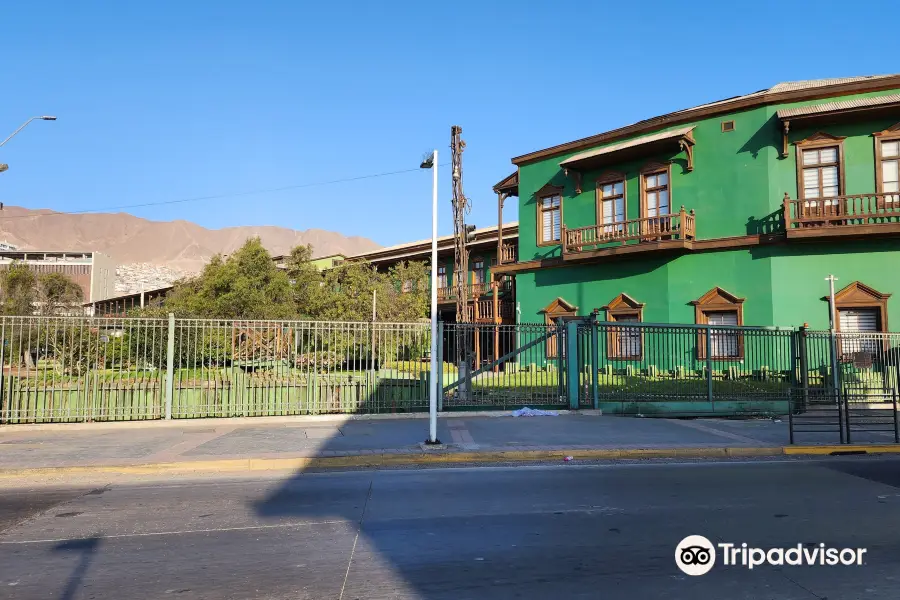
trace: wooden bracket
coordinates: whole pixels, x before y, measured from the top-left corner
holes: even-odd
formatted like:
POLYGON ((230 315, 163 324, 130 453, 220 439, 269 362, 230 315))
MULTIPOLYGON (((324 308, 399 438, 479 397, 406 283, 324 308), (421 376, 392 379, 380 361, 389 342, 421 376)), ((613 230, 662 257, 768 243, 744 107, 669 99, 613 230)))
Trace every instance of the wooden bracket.
POLYGON ((690 141, 682 138, 679 142, 679 148, 686 153, 687 159, 687 166, 686 170, 689 172, 693 171, 694 168, 693 163, 693 143, 690 141))
POLYGON ((564 169, 564 174, 573 180, 575 184, 575 193, 578 194, 582 193, 582 173, 576 170, 564 169))
POLYGON ((782 148, 780 158, 787 158, 789 155, 789 139, 790 121, 785 120, 783 123, 783 133, 782 148))

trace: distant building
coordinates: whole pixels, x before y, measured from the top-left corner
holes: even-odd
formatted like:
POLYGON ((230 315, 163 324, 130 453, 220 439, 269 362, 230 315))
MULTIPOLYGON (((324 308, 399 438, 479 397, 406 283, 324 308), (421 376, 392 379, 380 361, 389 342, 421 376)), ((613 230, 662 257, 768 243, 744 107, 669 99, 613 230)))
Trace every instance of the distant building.
POLYGON ((81 287, 84 301, 88 303, 100 301, 115 295, 116 266, 113 258, 102 252, 63 251, 0 250, 0 269, 7 269, 14 261, 24 265, 37 274, 50 273, 63 273, 81 287))
POLYGON ((167 295, 174 287, 172 285, 139 292, 124 294, 101 300, 93 303, 89 302, 83 305, 92 316, 115 317, 126 316, 129 312, 140 308, 161 306, 167 295))
MULTIPOLYGON (((346 260, 345 256, 341 254, 335 254, 311 259, 311 263, 320 271, 324 271, 333 268, 346 260)), ((271 258, 278 268, 285 269, 287 260, 290 255, 278 255, 271 258)))

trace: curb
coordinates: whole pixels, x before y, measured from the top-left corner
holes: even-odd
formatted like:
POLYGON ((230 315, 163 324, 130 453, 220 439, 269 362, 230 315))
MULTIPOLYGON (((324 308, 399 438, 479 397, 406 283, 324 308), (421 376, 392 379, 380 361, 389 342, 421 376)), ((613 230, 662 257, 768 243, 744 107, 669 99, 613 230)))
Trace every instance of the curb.
POLYGON ((457 452, 427 451, 412 453, 385 453, 324 457, 265 458, 206 460, 123 465, 47 467, 15 469, 0 469, 0 480, 51 476, 90 475, 119 475, 209 473, 230 473, 362 467, 403 466, 473 463, 500 463, 526 461, 562 460, 568 457, 585 460, 684 458, 723 458, 865 454, 900 453, 900 445, 833 445, 826 446, 683 448, 592 449, 548 450, 470 451, 457 452))
MULTIPOLYGON (((155 419, 128 421, 104 421, 92 422, 3 424, 0 428, 0 435, 34 431, 66 431, 169 428, 204 427, 216 427, 288 425, 308 425, 342 423, 349 421, 414 420, 429 419, 429 412, 408 413, 338 414, 281 416, 263 417, 215 417, 188 419, 155 419)), ((460 419, 476 417, 512 417, 512 410, 475 410, 471 411, 438 412, 438 419, 460 419)), ((573 410, 562 409, 554 411, 561 415, 574 415, 590 417, 602 416, 602 410, 585 409, 573 410)))

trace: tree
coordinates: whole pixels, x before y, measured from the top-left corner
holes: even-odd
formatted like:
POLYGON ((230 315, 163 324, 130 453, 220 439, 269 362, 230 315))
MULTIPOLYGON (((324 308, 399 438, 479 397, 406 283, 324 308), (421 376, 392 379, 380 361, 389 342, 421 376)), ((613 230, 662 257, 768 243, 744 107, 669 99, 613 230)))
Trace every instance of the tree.
POLYGON ((79 285, 62 273, 52 272, 38 275, 36 282, 35 294, 37 303, 38 314, 46 316, 72 314, 78 311, 83 300, 83 290, 79 285))
POLYGON ((164 303, 164 312, 173 312, 183 317, 235 319, 288 319, 295 316, 294 300, 288 275, 276 266, 258 238, 251 238, 237 251, 225 258, 219 255, 213 257, 199 276, 178 281, 164 303))
POLYGON ((37 281, 34 272, 25 265, 14 260, 6 269, 0 270, 0 311, 4 315, 20 315, 24 316, 34 314, 34 306, 37 299, 37 281))
POLYGON ((324 285, 324 276, 312 263, 312 247, 308 245, 294 247, 285 262, 287 275, 291 284, 291 289, 297 315, 302 318, 311 318, 318 304, 324 285))
POLYGON ((379 272, 371 264, 362 262, 347 262, 325 272, 323 285, 313 299, 310 313, 315 319, 338 321, 370 321, 372 317, 372 297, 376 291, 376 314, 378 322, 411 322, 423 319, 427 313, 429 297, 427 273, 427 266, 423 263, 402 263, 385 272, 379 272))

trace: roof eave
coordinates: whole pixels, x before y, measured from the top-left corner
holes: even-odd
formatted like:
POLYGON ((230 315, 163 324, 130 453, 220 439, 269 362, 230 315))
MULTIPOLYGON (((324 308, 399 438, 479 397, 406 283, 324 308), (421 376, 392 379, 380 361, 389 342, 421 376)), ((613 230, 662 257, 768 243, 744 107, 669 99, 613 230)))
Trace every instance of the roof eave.
POLYGON ((520 166, 568 152, 589 148, 596 145, 617 140, 629 136, 654 132, 669 126, 726 113, 778 103, 800 101, 824 98, 851 93, 863 93, 881 91, 900 87, 900 75, 869 81, 859 81, 815 88, 763 94, 749 97, 740 97, 712 106, 707 105, 666 114, 603 133, 543 149, 512 158, 512 164, 520 166))

